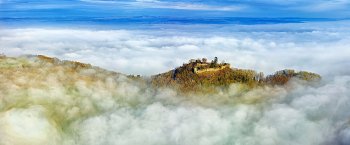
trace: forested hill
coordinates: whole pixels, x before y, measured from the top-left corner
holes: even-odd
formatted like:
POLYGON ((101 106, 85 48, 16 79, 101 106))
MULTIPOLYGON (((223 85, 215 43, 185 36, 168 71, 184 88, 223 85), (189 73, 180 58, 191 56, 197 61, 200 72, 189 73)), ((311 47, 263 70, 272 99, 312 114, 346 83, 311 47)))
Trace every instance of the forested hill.
POLYGON ((169 87, 176 88, 182 91, 196 91, 205 89, 210 90, 214 88, 220 86, 224 87, 234 83, 244 84, 250 88, 255 87, 267 85, 284 85, 293 79, 302 80, 306 82, 312 82, 320 80, 321 76, 315 73, 303 71, 298 71, 287 69, 279 71, 271 75, 264 76, 263 72, 257 72, 253 70, 245 69, 231 68, 230 64, 226 63, 218 63, 217 57, 212 62, 207 62, 207 59, 203 58, 204 59, 191 60, 181 66, 167 72, 152 76, 152 85, 158 87, 169 87))
POLYGON ((284 70, 278 71, 274 74, 265 76, 262 72, 257 72, 252 70, 232 68, 229 63, 218 63, 217 58, 208 63, 206 59, 198 60, 191 60, 181 66, 167 72, 152 76, 150 80, 140 76, 127 75, 107 70, 87 64, 73 61, 63 61, 53 58, 40 55, 36 56, 30 56, 14 58, 4 56, 0 56, 0 64, 1 74, 5 76, 20 77, 28 77, 33 75, 38 76, 36 79, 44 78, 49 75, 59 76, 59 80, 68 86, 75 84, 74 80, 84 80, 88 84, 102 81, 106 78, 117 78, 121 76, 128 78, 128 80, 143 86, 152 86, 152 88, 156 89, 164 87, 171 88, 181 93, 191 92, 204 93, 216 93, 216 89, 219 87, 224 88, 229 86, 232 84, 243 84, 247 90, 255 87, 264 86, 284 85, 293 79, 303 80, 305 82, 313 82, 321 79, 320 75, 313 73, 304 71, 284 70))

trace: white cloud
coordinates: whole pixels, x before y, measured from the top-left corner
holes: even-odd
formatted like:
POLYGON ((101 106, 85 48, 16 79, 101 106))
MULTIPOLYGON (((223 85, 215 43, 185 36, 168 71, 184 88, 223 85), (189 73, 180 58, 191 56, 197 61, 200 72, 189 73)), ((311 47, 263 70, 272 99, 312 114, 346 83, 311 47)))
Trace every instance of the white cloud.
POLYGON ((220 60, 224 60, 232 64, 233 67, 254 69, 267 73, 271 73, 277 70, 288 68, 312 71, 324 75, 333 74, 349 74, 349 71, 342 68, 350 66, 348 60, 350 52, 348 43, 350 40, 347 20, 344 22, 324 23, 268 25, 256 26, 237 26, 233 28, 229 27, 218 29, 216 33, 208 31, 215 27, 206 27, 196 32, 192 32, 192 27, 181 27, 176 30, 166 29, 162 31, 153 30, 149 31, 121 30, 112 30, 64 29, 55 28, 47 29, 38 28, 18 29, 4 29, 0 30, 0 52, 10 55, 37 54, 42 54, 69 60, 75 60, 90 63, 108 69, 128 74, 135 74, 150 75, 163 72, 171 69, 182 64, 191 58, 199 58, 206 57, 211 59, 218 55, 220 60), (182 29, 184 31, 176 31, 182 29))

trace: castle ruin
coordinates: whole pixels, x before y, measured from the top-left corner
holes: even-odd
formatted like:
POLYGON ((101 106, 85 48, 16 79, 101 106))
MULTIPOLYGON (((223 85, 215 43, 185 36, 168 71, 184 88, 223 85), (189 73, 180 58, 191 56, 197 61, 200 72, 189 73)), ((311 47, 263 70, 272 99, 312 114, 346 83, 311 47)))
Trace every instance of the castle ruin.
POLYGON ((206 58, 201 59, 203 60, 197 59, 198 60, 191 59, 189 63, 190 64, 192 64, 193 68, 193 72, 197 74, 201 74, 207 72, 214 72, 227 68, 231 67, 230 66, 230 64, 226 63, 217 63, 218 61, 217 57, 214 57, 216 58, 209 63, 208 63, 206 58))

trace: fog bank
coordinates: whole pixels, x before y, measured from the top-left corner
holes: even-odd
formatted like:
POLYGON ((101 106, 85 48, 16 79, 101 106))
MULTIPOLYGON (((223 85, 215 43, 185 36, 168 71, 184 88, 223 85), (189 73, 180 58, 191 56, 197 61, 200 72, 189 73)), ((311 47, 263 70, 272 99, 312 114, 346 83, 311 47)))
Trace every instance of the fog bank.
POLYGON ((0 94, 1 98, 0 107, 0 144, 22 145, 31 144, 98 145, 143 144, 147 145, 162 144, 186 145, 195 144, 203 145, 222 144, 274 145, 287 144, 319 145, 327 144, 331 145, 337 144, 342 145, 349 144, 349 114, 350 104, 350 76, 341 76, 314 86, 307 86, 296 81, 291 82, 287 87, 268 87, 258 88, 247 91, 240 91, 238 84, 233 84, 229 89, 218 94, 208 94, 208 96, 197 96, 193 95, 183 96, 170 89, 154 89, 135 81, 131 80, 120 74, 114 74, 98 68, 84 68, 72 69, 72 65, 59 63, 55 65, 35 58, 2 59, 0 66, 3 70, 0 76, 0 94), (261 101, 248 101, 257 99, 261 101))
POLYGON ((310 23, 293 24, 240 26, 205 26, 201 27, 179 26, 175 29, 155 30, 148 30, 94 29, 54 28, 23 28, 19 29, 13 28, 0 30, 0 52, 12 56, 16 56, 26 54, 41 54, 56 57, 67 60, 74 60, 88 63, 108 69, 128 74, 152 75, 170 70, 178 66, 192 58, 210 58, 219 57, 219 61, 223 60, 231 64, 232 67, 252 69, 270 74, 275 71, 287 68, 316 72, 324 76, 333 75, 350 75, 349 71, 343 67, 350 67, 348 59, 350 54, 349 50, 350 33, 348 21, 340 21, 338 22, 310 23), (208 31, 213 29, 217 31, 208 31))

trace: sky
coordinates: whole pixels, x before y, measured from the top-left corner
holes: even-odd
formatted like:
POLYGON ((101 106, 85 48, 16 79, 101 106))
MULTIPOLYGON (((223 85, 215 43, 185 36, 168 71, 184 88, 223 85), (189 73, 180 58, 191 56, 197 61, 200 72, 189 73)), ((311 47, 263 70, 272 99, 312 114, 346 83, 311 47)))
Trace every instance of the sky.
MULTIPOLYGON (((188 18, 191 23, 197 21, 189 18, 202 19, 216 18, 239 17, 264 18, 323 18, 340 19, 349 18, 350 14, 350 0, 314 0, 310 1, 298 0, 208 0, 204 1, 196 0, 59 0, 0 0, 0 15, 1 21, 8 21, 12 19, 26 18, 32 21, 70 21, 84 21, 119 18, 138 18, 152 17, 171 18, 188 18)), ((133 22, 136 21, 127 19, 123 21, 129 21, 133 22)), ((152 23, 157 20, 151 20, 152 23)))

